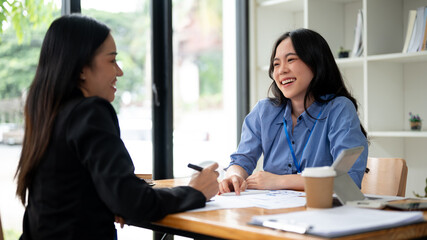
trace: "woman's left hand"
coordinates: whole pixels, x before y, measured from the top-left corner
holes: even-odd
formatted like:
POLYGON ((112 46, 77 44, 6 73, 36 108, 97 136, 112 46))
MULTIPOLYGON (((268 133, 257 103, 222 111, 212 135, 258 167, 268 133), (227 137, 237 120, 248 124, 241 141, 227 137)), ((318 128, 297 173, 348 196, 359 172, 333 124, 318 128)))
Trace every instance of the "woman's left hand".
POLYGON ((281 175, 274 174, 269 172, 261 171, 259 171, 254 174, 249 176, 246 180, 248 189, 267 189, 272 190, 283 189, 284 187, 281 183, 281 175))

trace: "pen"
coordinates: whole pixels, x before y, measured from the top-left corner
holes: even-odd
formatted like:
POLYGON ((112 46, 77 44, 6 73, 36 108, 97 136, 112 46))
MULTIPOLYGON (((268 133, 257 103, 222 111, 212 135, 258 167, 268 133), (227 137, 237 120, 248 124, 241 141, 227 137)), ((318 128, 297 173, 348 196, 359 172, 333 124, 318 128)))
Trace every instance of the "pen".
MULTIPOLYGON (((261 194, 266 194, 270 192, 269 190, 248 190, 240 192, 240 195, 244 195, 261 194)), ((235 192, 228 192, 226 193, 222 193, 218 195, 220 196, 237 196, 235 192)))
POLYGON ((189 163, 187 166, 190 168, 195 169, 193 170, 200 171, 200 173, 203 169, 203 168, 197 165, 196 165, 189 163))

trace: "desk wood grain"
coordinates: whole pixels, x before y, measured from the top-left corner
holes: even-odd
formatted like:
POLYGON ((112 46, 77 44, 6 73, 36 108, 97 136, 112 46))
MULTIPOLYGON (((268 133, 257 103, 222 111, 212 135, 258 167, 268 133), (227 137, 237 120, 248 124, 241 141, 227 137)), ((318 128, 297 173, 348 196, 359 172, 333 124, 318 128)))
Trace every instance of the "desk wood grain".
MULTIPOLYGON (((280 209, 265 209, 253 207, 249 208, 226 209, 201 212, 186 212, 168 215, 164 219, 152 223, 153 226, 159 226, 165 229, 177 230, 192 233, 205 235, 216 238, 233 239, 245 239, 249 240, 262 239, 324 239, 324 238, 308 235, 304 235, 265 228, 246 224, 248 223, 253 215, 263 215, 283 213, 306 210, 304 207, 280 209)), ((335 239, 373 239, 377 240, 384 239, 403 239, 427 237, 427 222, 418 224, 364 233, 342 237, 335 239)), ((157 187, 168 187, 179 186, 188 184, 188 179, 173 179, 169 180, 159 180, 155 181, 157 187)), ((427 211, 424 211, 424 219, 427 220, 427 211)))

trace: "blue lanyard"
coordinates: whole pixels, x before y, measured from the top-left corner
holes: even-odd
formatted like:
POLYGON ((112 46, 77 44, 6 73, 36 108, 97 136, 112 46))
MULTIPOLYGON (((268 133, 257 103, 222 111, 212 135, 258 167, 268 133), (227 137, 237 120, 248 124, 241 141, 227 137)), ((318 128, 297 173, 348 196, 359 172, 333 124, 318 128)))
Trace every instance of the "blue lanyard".
MULTIPOLYGON (((292 156, 294 161, 294 163, 297 169, 298 173, 301 173, 301 167, 297 160, 289 135, 287 128, 287 125, 284 117, 283 119, 284 127, 285 132, 288 144, 291 151, 292 156)), ((320 116, 322 112, 322 110, 321 110, 316 118, 316 119, 311 130, 302 152, 300 162, 301 162, 304 152, 310 138, 314 128, 317 122, 317 120, 320 116)))

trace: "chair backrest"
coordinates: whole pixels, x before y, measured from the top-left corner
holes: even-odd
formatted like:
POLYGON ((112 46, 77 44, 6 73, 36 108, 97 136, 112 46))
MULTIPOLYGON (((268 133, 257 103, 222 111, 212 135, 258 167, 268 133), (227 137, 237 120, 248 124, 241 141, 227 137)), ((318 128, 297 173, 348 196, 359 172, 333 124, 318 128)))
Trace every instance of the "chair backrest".
POLYGON ((367 168, 363 177, 361 191, 365 194, 385 195, 396 196, 405 196, 408 169, 405 160, 400 158, 373 158, 369 157, 367 163, 367 168))

